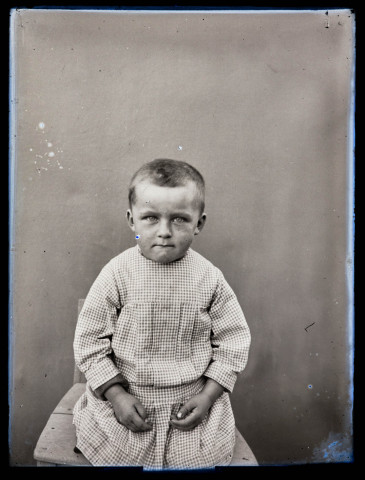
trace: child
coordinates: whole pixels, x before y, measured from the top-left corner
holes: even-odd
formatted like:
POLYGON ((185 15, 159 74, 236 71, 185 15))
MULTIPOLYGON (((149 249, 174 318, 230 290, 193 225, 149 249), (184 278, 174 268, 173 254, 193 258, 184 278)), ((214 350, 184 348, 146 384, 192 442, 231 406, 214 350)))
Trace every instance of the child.
POLYGON ((247 361, 250 342, 250 332, 235 295, 218 269, 190 247, 194 236, 199 234, 207 220, 204 211, 204 180, 196 169, 185 162, 163 159, 157 159, 142 166, 133 176, 130 184, 127 220, 137 240, 137 245, 116 256, 104 267, 91 288, 78 319, 74 343, 76 364, 87 378, 86 390, 73 409, 77 435, 77 447, 93 465, 140 465, 152 469, 172 469, 204 468, 230 464, 235 442, 235 423, 229 397, 239 372, 243 370, 247 361))

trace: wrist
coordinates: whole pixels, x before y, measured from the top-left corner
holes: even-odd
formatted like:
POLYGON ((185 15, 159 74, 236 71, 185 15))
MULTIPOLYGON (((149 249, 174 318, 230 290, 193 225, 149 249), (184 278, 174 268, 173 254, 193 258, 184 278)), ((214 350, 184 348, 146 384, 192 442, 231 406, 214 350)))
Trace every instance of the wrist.
POLYGON ((106 382, 94 390, 96 397, 102 400, 106 400, 106 398, 104 394, 111 386, 115 384, 119 384, 125 388, 128 388, 128 381, 119 373, 114 377, 110 379, 106 382))
POLYGON ((208 378, 206 383, 201 392, 202 394, 208 398, 212 405, 219 397, 220 397, 224 390, 224 387, 214 380, 210 378, 208 378))
POLYGON ((203 391, 201 391, 200 394, 199 394, 205 403, 205 404, 209 406, 209 407, 212 406, 216 399, 216 398, 207 392, 203 391))
POLYGON ((111 385, 104 393, 105 398, 112 403, 115 399, 117 397, 127 394, 126 390, 124 388, 121 384, 116 383, 116 384, 111 385))

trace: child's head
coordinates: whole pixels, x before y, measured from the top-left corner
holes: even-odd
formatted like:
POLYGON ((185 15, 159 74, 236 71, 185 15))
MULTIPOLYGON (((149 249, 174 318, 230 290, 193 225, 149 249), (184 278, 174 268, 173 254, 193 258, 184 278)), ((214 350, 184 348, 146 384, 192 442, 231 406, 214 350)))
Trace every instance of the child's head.
POLYGON ((129 187, 129 207, 132 208, 136 198, 136 185, 146 180, 152 184, 164 187, 173 187, 186 185, 190 181, 194 182, 196 189, 196 200, 199 204, 200 213, 204 213, 205 201, 205 185, 203 177, 197 169, 185 162, 169 159, 157 159, 141 166, 132 177, 129 187))
POLYGON ((192 242, 194 236, 200 232, 204 225, 206 217, 204 210, 204 180, 201 174, 193 167, 185 162, 166 159, 157 159, 142 166, 132 177, 129 189, 129 208, 127 212, 127 219, 130 227, 135 234, 143 255, 152 260, 163 263, 168 263, 183 257, 192 242))

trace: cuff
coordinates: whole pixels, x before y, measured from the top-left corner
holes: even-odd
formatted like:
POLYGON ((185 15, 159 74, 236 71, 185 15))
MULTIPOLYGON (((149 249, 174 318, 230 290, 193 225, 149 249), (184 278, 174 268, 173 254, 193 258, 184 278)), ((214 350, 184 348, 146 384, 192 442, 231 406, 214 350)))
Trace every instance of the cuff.
POLYGON ((117 384, 121 384, 124 388, 128 388, 128 382, 121 374, 117 374, 116 376, 100 386, 96 389, 94 391, 94 395, 101 400, 106 400, 104 394, 112 385, 117 384))
POLYGON ((94 362, 90 368, 85 372, 85 377, 91 388, 94 392, 99 387, 103 385, 108 381, 112 379, 121 373, 112 360, 108 357, 104 357, 97 362, 94 362))
POLYGON ((214 380, 224 387, 230 394, 233 390, 234 386, 237 379, 237 374, 230 368, 223 364, 218 361, 213 361, 207 368, 203 375, 214 380))

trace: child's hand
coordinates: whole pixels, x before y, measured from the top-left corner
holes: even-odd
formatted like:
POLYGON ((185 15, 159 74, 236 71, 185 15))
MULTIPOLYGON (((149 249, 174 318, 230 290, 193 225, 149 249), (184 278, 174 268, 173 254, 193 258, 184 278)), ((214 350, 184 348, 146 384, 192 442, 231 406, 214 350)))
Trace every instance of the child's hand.
POLYGON ((187 401, 180 409, 176 417, 175 415, 171 416, 170 425, 178 429, 185 431, 194 429, 198 425, 200 424, 210 408, 217 399, 224 391, 224 387, 214 380, 208 377, 202 391, 187 401))
MULTIPOLYGON (((117 421, 133 432, 142 432, 152 430, 153 427, 145 421, 147 414, 145 409, 139 400, 132 395, 126 392, 122 387, 113 389, 113 385, 106 393, 105 395, 112 404, 117 421)), ((120 387, 120 385, 116 385, 115 387, 120 387)))
POLYGON ((170 425, 177 429, 185 431, 191 430, 201 423, 203 419, 207 413, 213 402, 210 396, 203 392, 201 392, 194 396, 185 403, 180 409, 176 417, 176 415, 171 416, 170 425))

